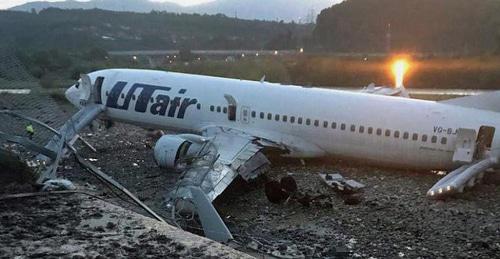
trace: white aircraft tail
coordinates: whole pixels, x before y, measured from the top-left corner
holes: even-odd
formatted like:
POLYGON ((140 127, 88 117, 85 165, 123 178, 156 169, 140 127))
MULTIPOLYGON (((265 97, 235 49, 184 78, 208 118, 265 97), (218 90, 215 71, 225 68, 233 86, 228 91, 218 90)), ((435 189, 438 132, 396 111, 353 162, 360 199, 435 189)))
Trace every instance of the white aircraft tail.
POLYGON ((494 92, 477 95, 457 98, 448 100, 440 101, 440 103, 477 109, 486 110, 497 112, 500 112, 500 91, 494 91, 494 92))

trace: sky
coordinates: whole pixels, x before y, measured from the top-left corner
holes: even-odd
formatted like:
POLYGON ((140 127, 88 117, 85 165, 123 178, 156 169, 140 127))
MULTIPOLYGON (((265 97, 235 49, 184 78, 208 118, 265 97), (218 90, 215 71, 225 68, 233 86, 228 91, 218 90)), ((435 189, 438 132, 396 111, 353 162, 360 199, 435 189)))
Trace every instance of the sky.
MULTIPOLYGON (((0 0, 0 9, 5 9, 22 4, 28 2, 41 1, 39 0, 0 0)), ((213 0, 168 0, 168 2, 174 2, 178 4, 186 6, 205 2, 209 2, 213 0)), ((44 0, 47 1, 53 2, 60 1, 62 0, 44 0)), ((164 2, 167 0, 154 0, 152 1, 160 2, 164 2)))

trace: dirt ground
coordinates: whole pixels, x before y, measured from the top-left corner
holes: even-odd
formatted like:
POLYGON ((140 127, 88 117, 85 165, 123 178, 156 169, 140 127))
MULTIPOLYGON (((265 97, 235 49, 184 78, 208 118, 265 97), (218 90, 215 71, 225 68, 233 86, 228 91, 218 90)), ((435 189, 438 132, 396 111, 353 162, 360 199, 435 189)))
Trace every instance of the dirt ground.
POLYGON ((143 216, 101 200, 99 196, 95 196, 78 193, 66 193, 47 196, 21 197, 5 199, 0 197, 0 254, 0 258, 130 258, 246 258, 245 254, 241 253, 210 240, 187 233, 171 226, 143 216))
MULTIPOLYGON (((339 257, 343 256, 368 258, 500 258, 500 186, 487 179, 485 184, 478 185, 472 190, 457 197, 443 201, 430 200, 425 195, 427 191, 441 176, 432 173, 378 168, 336 160, 307 161, 304 167, 298 161, 278 159, 267 175, 268 179, 278 179, 289 174, 296 179, 300 192, 315 195, 323 194, 325 198, 306 207, 294 201, 283 204, 272 204, 266 198, 263 184, 266 178, 250 184, 239 182, 229 188, 215 203, 218 210, 235 237, 235 242, 229 244, 239 250, 261 257, 272 256, 286 258, 323 257, 339 257), (345 205, 343 197, 332 190, 321 181, 318 172, 335 172, 366 184, 360 205, 345 205)), ((158 213, 167 218, 169 214, 162 204, 164 195, 175 182, 178 175, 165 172, 158 168, 154 162, 152 149, 155 140, 146 130, 119 124, 109 130, 90 133, 83 136, 99 150, 96 154, 84 147, 80 147, 84 156, 129 189, 158 213)), ((100 184, 85 173, 70 157, 61 168, 62 176, 88 187, 100 189, 100 184)), ((133 208, 129 205, 110 195, 111 199, 126 207, 133 208)))

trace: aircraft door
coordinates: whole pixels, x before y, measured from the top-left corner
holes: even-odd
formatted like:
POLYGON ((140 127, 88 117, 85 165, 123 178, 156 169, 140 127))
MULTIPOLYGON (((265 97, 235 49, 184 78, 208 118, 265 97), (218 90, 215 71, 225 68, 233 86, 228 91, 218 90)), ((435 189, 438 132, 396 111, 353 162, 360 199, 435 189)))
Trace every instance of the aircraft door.
POLYGON ((94 85, 93 91, 92 93, 96 104, 102 104, 102 88, 104 80, 104 77, 97 77, 95 82, 94 85))
POLYGON ((482 158, 485 153, 491 149, 494 136, 495 132, 495 128, 490 126, 481 126, 476 140, 476 151, 475 158, 477 159, 482 158))
POLYGON ((476 149, 476 130, 472 129, 459 128, 457 131, 457 135, 456 142, 455 151, 453 155, 453 162, 458 162, 469 163, 473 161, 474 156, 476 149))
POLYGON ((250 112, 251 112, 249 107, 245 106, 243 106, 241 110, 241 122, 245 124, 248 124, 250 121, 250 112))
POLYGON ((228 103, 228 107, 227 105, 228 111, 228 120, 232 121, 236 121, 237 107, 237 102, 235 98, 232 95, 226 94, 224 96, 228 103))

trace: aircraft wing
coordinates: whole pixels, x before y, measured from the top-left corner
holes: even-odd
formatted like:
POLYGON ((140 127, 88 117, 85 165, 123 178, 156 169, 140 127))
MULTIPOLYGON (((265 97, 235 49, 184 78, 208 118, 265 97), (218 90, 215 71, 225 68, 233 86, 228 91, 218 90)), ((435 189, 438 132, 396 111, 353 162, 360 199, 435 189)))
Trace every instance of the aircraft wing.
POLYGON ((243 132, 231 129, 216 127, 206 129, 203 133, 204 137, 210 138, 210 145, 203 155, 191 162, 181 176, 180 180, 172 191, 168 194, 168 202, 175 210, 179 201, 189 200, 194 206, 194 210, 198 214, 206 236, 211 239, 226 242, 233 237, 211 203, 239 176, 246 180, 254 179, 268 169, 270 162, 261 152, 264 146, 259 138, 248 135, 243 132))
POLYGON ((474 162, 469 164, 464 165, 451 172, 435 184, 427 193, 428 196, 437 198, 448 195, 463 192, 465 187, 471 187, 475 185, 477 181, 483 177, 483 173, 488 169, 497 166, 499 163, 499 158, 491 156, 474 162))

